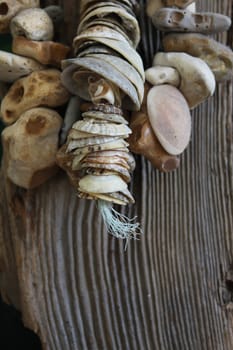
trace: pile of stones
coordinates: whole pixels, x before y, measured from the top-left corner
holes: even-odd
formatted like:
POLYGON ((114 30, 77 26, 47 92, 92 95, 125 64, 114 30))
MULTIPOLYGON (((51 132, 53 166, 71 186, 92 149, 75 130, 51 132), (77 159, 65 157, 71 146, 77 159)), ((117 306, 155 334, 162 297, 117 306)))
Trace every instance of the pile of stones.
POLYGON ((188 145, 191 133, 191 118, 190 111, 205 101, 214 94, 216 83, 232 79, 233 73, 233 53, 231 49, 211 38, 206 35, 228 30, 231 24, 230 18, 221 14, 195 12, 195 3, 191 0, 149 0, 147 6, 147 13, 155 27, 159 30, 164 32, 162 43, 163 51, 155 54, 151 68, 147 69, 145 73, 147 84, 145 91, 144 102, 140 111, 134 114, 130 125, 133 131, 129 141, 131 150, 136 153, 143 154, 158 169, 165 172, 176 169, 179 165, 179 156, 188 145))
POLYGON ((59 144, 59 134, 63 120, 57 109, 69 101, 70 95, 61 82, 61 60, 67 57, 70 48, 62 44, 52 41, 54 37, 54 22, 61 11, 58 7, 50 6, 46 10, 39 8, 39 0, 30 1, 5 1, 1 7, 0 24, 0 33, 10 32, 12 36, 12 53, 0 50, 0 72, 1 90, 6 94, 2 97, 0 113, 2 121, 7 125, 2 134, 4 153, 4 167, 6 175, 13 183, 26 189, 37 187, 56 173, 59 168, 56 164, 56 154, 59 144))

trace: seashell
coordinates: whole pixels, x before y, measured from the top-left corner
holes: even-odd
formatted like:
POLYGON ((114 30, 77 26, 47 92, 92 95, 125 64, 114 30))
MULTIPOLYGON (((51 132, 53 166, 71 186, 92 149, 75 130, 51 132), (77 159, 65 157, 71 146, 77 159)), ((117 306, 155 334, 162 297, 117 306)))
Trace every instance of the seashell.
POLYGON ((128 148, 125 148, 129 145, 125 140, 121 139, 116 139, 114 141, 96 145, 92 145, 81 148, 76 149, 73 153, 74 154, 88 154, 86 153, 101 151, 106 150, 123 149, 127 149, 128 151, 128 148))
POLYGON ((79 182, 79 186, 78 190, 81 191, 91 193, 109 193, 124 190, 127 188, 127 184, 122 180, 120 176, 116 175, 102 175, 98 176, 92 175, 85 175, 79 182))
MULTIPOLYGON (((110 104, 121 106, 121 96, 120 89, 109 81, 101 78, 102 79, 96 80, 98 81, 94 80, 88 79, 88 88, 89 94, 93 103, 99 103, 104 101, 110 104)), ((74 73, 73 78, 73 79, 77 81, 76 77, 76 73, 74 73)))
POLYGON ((90 119, 90 121, 84 121, 82 120, 77 122, 73 124, 73 128, 81 131, 90 133, 91 134, 109 136, 122 136, 128 134, 132 133, 131 132, 130 128, 126 125, 122 124, 116 124, 112 123, 102 124, 97 123, 93 120, 90 119))
POLYGON ((107 54, 120 56, 115 51, 109 48, 104 45, 94 43, 92 44, 85 48, 85 46, 82 50, 78 50, 77 54, 75 55, 78 57, 83 57, 89 54, 107 54))
POLYGON ((92 157, 103 157, 101 156, 108 157, 117 156, 122 158, 126 160, 127 162, 130 157, 129 155, 129 151, 128 148, 125 147, 123 151, 123 149, 121 150, 116 149, 112 150, 108 150, 93 152, 91 154, 92 157))
POLYGON ((97 59, 92 57, 86 57, 84 58, 79 58, 71 59, 64 61, 63 67, 71 64, 71 66, 64 70, 61 76, 62 81, 65 86, 73 93, 78 95, 82 93, 79 88, 79 84, 73 79, 75 71, 76 71, 78 66, 92 71, 100 75, 113 83, 117 86, 129 97, 129 101, 124 102, 128 105, 128 109, 137 110, 140 108, 140 103, 137 91, 133 84, 122 74, 111 65, 106 62, 97 59))
MULTIPOLYGON (((145 78, 143 64, 142 60, 140 56, 130 44, 125 41, 121 41, 107 38, 103 37, 92 37, 91 39, 99 43, 101 43, 113 49, 117 52, 121 54, 121 56, 125 58, 139 73, 143 81, 144 81, 145 78)), ((76 42, 74 42, 75 53, 79 46, 78 46, 76 42)))
POLYGON ((190 109, 194 108, 214 93, 216 84, 214 76, 208 65, 202 60, 184 53, 180 53, 174 52, 164 53, 160 52, 155 55, 153 62, 153 65, 171 66, 177 69, 180 75, 181 79, 181 83, 179 89, 183 94, 188 102, 190 109))
POLYGON ((83 29, 87 22, 91 22, 97 17, 101 17, 101 19, 109 19, 110 22, 114 18, 117 24, 123 27, 124 31, 133 43, 133 46, 136 48, 140 40, 140 31, 137 19, 132 15, 124 9, 118 6, 109 6, 104 2, 103 5, 99 7, 88 12, 84 18, 80 21, 77 34, 81 33, 83 29))
POLYGON ((147 97, 147 103, 148 115, 150 122, 155 134, 162 146, 169 154, 176 155, 182 153, 189 143, 191 131, 191 117, 188 105, 185 99, 178 89, 170 85, 161 85, 152 87, 150 90, 147 97))
MULTIPOLYGON (((98 145, 115 141, 118 138, 111 136, 103 136, 97 135, 99 136, 94 136, 92 137, 79 139, 70 141, 67 147, 67 152, 69 152, 77 148, 81 148, 87 146, 94 145, 98 145)), ((129 136, 127 135, 123 135, 125 136, 121 138, 126 138, 129 136)))
POLYGON ((129 171, 124 167, 120 165, 116 164, 102 163, 96 163, 94 166, 93 163, 83 162, 80 165, 80 169, 89 168, 101 169, 100 170, 100 171, 104 169, 110 171, 114 171, 114 173, 122 177, 123 179, 126 183, 130 182, 131 178, 129 171))
POLYGON ((76 140, 81 139, 93 137, 93 134, 80 131, 73 128, 71 128, 68 134, 68 141, 72 140, 76 140))
POLYGON ((117 21, 112 18, 110 22, 110 19, 96 19, 90 22, 86 23, 84 27, 83 26, 83 30, 86 30, 94 26, 106 26, 118 32, 123 36, 124 36, 127 41, 129 42, 132 47, 136 47, 135 46, 132 40, 127 35, 122 26, 117 23, 117 21))
POLYGON ((66 141, 69 130, 71 130, 73 124, 78 118, 79 120, 81 116, 79 110, 80 112, 80 101, 79 97, 75 96, 74 96, 70 98, 65 114, 63 125, 60 134, 60 136, 59 141, 61 146, 66 141))
POLYGON ((93 119, 111 121, 109 122, 120 124, 128 124, 128 122, 125 118, 118 114, 110 114, 104 113, 97 111, 90 111, 82 113, 82 116, 85 121, 86 120, 90 118, 93 119))
POLYGON ((144 82, 139 74, 135 68, 126 61, 120 57, 114 56, 107 54, 91 54, 86 56, 87 57, 93 57, 97 59, 103 60, 111 65, 126 77, 135 87, 138 93, 140 104, 142 103, 144 92, 144 82))
POLYGON ((82 31, 82 33, 76 36, 73 40, 73 47, 76 48, 81 44, 87 40, 99 41, 96 39, 101 38, 106 38, 117 41, 122 41, 130 45, 129 41, 130 40, 123 35, 122 35, 117 31, 110 28, 106 26, 102 25, 103 26, 96 26, 89 28, 86 30, 82 31))
POLYGON ((119 115, 123 115, 123 110, 121 108, 111 105, 107 104, 103 104, 99 103, 94 105, 95 104, 90 105, 87 109, 87 111, 99 111, 107 114, 110 113, 116 114, 119 115))
MULTIPOLYGON (((80 8, 81 18, 85 15, 85 11, 86 13, 91 6, 93 9, 93 5, 97 6, 102 3, 101 2, 94 0, 86 0, 80 4, 80 8)), ((120 5, 120 6, 125 8, 127 10, 133 13, 135 13, 132 11, 133 7, 133 2, 132 2, 129 0, 123 0, 119 1, 115 0, 110 1, 112 2, 108 1, 108 2, 120 5)), ((106 5, 106 2, 105 3, 106 5)))
POLYGON ((91 152, 90 154, 86 155, 85 160, 84 158, 83 162, 93 164, 94 167, 96 163, 97 164, 115 164, 120 165, 128 170, 130 169, 129 165, 128 165, 126 160, 121 157, 115 156, 110 157, 102 156, 92 156, 91 152))
POLYGON ((114 196, 111 196, 107 194, 95 193, 91 193, 78 191, 78 196, 81 198, 93 200, 101 199, 107 201, 111 202, 115 204, 123 205, 127 205, 125 204, 129 203, 124 200, 122 200, 119 198, 114 198, 114 196))

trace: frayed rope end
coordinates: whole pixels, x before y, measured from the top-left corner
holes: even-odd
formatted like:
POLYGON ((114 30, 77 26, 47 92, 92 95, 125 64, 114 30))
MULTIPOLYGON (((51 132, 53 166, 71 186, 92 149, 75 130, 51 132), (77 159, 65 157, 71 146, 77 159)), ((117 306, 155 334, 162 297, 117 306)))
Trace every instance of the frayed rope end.
POLYGON ((109 234, 110 234, 117 238, 121 239, 125 239, 127 240, 125 249, 126 248, 129 240, 131 239, 135 239, 135 240, 139 239, 138 235, 142 234, 142 231, 138 222, 137 223, 133 223, 133 221, 135 221, 137 217, 130 219, 126 216, 116 211, 112 206, 112 204, 106 201, 102 200, 98 200, 98 205, 97 205, 103 218, 104 223, 107 228, 109 234))

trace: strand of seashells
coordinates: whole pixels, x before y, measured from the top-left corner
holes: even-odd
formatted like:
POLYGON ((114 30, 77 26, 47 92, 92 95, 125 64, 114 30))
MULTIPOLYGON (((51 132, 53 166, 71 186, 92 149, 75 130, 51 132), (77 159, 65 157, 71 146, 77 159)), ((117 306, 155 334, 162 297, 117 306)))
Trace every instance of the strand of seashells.
POLYGON ((10 32, 12 36, 12 53, 0 50, 0 80, 5 94, 1 98, 1 119, 8 126, 3 130, 2 137, 4 154, 4 169, 7 177, 15 184, 26 189, 34 188, 42 184, 57 172, 59 168, 56 163, 56 154, 59 144, 59 134, 63 121, 56 109, 68 102, 70 95, 61 82, 61 60, 67 57, 70 48, 62 44, 52 41, 54 36, 54 28, 58 19, 62 17, 60 8, 56 6, 50 6, 45 9, 39 9, 39 1, 33 0, 31 1, 4 1, 6 11, 0 15, 0 33, 10 32))
MULTIPOLYGON (((67 140, 58 153, 57 158, 58 163, 67 173, 76 190, 79 197, 98 201, 98 205, 109 233, 119 238, 127 239, 136 238, 140 230, 139 224, 116 212, 113 208, 113 204, 125 205, 135 202, 128 187, 135 164, 134 158, 128 149, 128 144, 126 140, 131 133, 126 116, 126 111, 139 110, 143 99, 145 75, 142 61, 136 49, 140 39, 140 32, 135 13, 136 1, 129 0, 99 1, 81 1, 80 10, 80 20, 77 31, 77 35, 73 41, 74 50, 76 57, 62 61, 63 72, 62 77, 62 82, 70 92, 88 102, 83 108, 81 119, 76 121, 72 126, 68 134, 67 140)), ((71 102, 69 115, 75 114, 75 98, 71 102)))
POLYGON ((162 41, 164 52, 159 52, 155 54, 152 67, 146 70, 145 74, 147 83, 145 97, 140 111, 133 114, 130 126, 133 132, 129 139, 130 148, 133 152, 141 154, 151 161, 154 166, 160 170, 166 172, 176 169, 179 165, 179 156, 189 144, 191 132, 191 117, 190 110, 201 104, 210 96, 214 94, 216 82, 226 81, 233 78, 233 53, 231 49, 211 38, 206 35, 228 30, 231 24, 231 19, 221 14, 213 13, 196 12, 194 0, 148 0, 147 5, 147 13, 155 27, 165 33, 162 41))

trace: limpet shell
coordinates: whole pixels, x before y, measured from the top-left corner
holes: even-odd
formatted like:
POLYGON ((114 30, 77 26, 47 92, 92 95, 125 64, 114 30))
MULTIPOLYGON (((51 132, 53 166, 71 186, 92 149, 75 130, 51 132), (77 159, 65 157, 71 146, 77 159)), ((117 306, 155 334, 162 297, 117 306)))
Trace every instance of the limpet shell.
POLYGON ((90 121, 86 121, 80 120, 73 124, 73 128, 78 130, 92 134, 98 135, 115 136, 121 136, 132 133, 131 129, 126 125, 122 124, 116 124, 112 123, 102 124, 97 123, 90 119, 90 121))
POLYGON ((83 120, 87 119, 92 118, 90 119, 104 120, 109 121, 113 123, 122 124, 128 124, 128 121, 122 116, 118 114, 108 113, 104 113, 97 111, 89 111, 82 113, 83 120))
MULTIPOLYGON (((85 146, 96 145, 98 145, 111 142, 116 140, 116 137, 110 136, 99 136, 101 135, 95 136, 93 134, 93 137, 80 139, 70 141, 67 147, 67 152, 69 152, 74 150, 77 148, 81 148, 85 146)), ((121 138, 126 138, 129 136, 127 135, 123 135, 125 136, 121 138)))
POLYGON ((92 175, 85 175, 79 182, 79 190, 82 191, 90 193, 109 193, 124 190, 127 188, 127 184, 123 181, 121 177, 117 175, 107 175, 109 176, 102 175, 98 176, 92 175))
POLYGON ((94 166, 93 163, 85 162, 86 163, 82 162, 84 163, 80 163, 80 169, 87 168, 105 169, 106 170, 113 171, 123 178, 126 183, 130 182, 131 178, 129 171, 124 167, 120 165, 116 164, 102 163, 96 163, 94 166))
POLYGON ((82 95, 82 90, 78 82, 75 81, 74 78, 75 71, 80 67, 87 69, 93 72, 98 74, 106 79, 110 81, 120 88, 130 100, 124 103, 128 105, 128 109, 136 110, 140 109, 140 102, 138 94, 136 89, 134 85, 121 73, 117 70, 110 64, 106 62, 93 57, 86 57, 84 58, 76 58, 63 61, 63 68, 65 68, 61 75, 62 83, 66 86, 68 90, 75 94, 82 95))
POLYGON ((129 145, 125 140, 121 139, 117 139, 114 141, 96 145, 91 145, 77 149, 72 153, 76 155, 81 154, 85 154, 93 152, 101 151, 105 150, 124 149, 129 149, 125 147, 128 147, 129 145))

